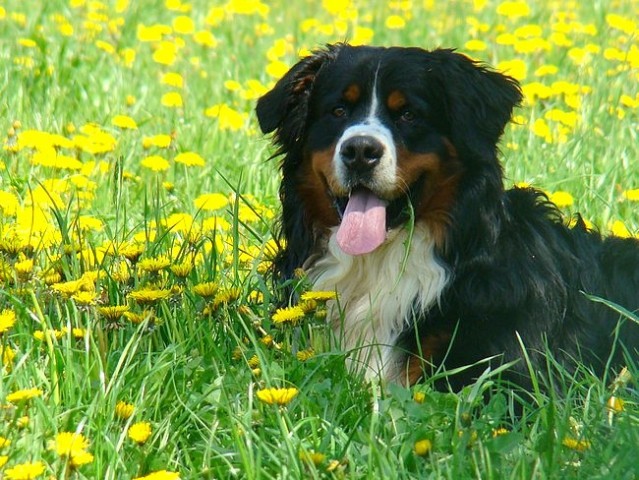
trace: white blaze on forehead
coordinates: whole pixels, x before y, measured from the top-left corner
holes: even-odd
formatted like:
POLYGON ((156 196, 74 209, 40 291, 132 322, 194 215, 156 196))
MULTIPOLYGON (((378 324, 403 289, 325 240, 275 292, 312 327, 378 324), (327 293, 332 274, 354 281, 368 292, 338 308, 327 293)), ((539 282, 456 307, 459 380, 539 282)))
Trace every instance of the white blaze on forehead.
POLYGON ((373 83, 371 91, 371 101, 367 117, 366 122, 371 122, 378 121, 377 117, 379 105, 377 87, 377 83, 378 75, 381 63, 381 60, 377 67, 374 76, 373 83))
POLYGON ((347 128, 340 137, 336 146, 334 157, 334 165, 336 177, 340 184, 346 187, 348 183, 348 171, 341 159, 341 148, 345 141, 358 136, 370 136, 379 141, 384 148, 384 152, 379 163, 375 168, 371 184, 366 186, 379 194, 390 193, 395 190, 396 182, 397 157, 395 144, 391 132, 381 121, 379 117, 379 101, 377 87, 377 78, 378 68, 375 73, 371 94, 371 98, 367 115, 362 121, 347 128))

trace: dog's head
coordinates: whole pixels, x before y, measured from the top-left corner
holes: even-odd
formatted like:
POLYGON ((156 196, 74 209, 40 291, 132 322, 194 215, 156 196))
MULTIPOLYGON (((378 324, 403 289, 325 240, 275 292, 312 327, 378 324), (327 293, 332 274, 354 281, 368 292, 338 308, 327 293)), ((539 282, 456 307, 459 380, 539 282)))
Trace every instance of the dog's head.
MULTIPOLYGON (((289 242, 300 236, 312 243, 311 237, 337 226, 337 242, 345 252, 354 255, 364 254, 376 249, 384 241, 387 231, 401 227, 411 216, 428 224, 438 241, 444 241, 446 226, 460 190, 472 188, 473 177, 494 176, 491 182, 501 184, 501 170, 496 158, 496 145, 521 95, 518 84, 511 78, 490 70, 451 50, 440 49, 357 47, 338 44, 316 52, 300 61, 257 103, 257 117, 264 133, 275 132, 275 140, 284 156, 281 196, 284 207, 284 232, 289 242)), ((305 252, 292 252, 302 258, 305 252)))

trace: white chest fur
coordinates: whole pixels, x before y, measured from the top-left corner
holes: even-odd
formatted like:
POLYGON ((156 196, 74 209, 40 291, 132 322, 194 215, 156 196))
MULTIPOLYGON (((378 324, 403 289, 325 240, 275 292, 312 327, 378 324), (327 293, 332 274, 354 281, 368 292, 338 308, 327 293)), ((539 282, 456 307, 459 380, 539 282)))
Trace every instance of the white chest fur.
POLYGON ((380 377, 393 381, 401 381, 403 355, 393 348, 399 336, 409 325, 413 310, 424 311, 437 302, 448 281, 448 272, 434 257, 434 241, 425 227, 416 226, 411 237, 406 229, 390 232, 385 243, 371 253, 360 256, 351 256, 341 251, 335 240, 335 230, 331 235, 326 254, 315 262, 308 272, 314 290, 328 290, 337 292, 338 300, 329 306, 329 320, 342 348, 349 353, 349 362, 354 369, 365 369, 366 378, 380 377))

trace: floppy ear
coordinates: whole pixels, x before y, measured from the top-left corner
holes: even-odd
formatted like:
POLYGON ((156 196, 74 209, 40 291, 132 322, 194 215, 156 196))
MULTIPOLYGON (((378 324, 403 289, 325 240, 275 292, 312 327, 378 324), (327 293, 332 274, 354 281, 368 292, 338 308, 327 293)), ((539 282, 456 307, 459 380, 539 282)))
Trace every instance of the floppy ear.
POLYGON ((256 108, 257 119, 263 133, 269 133, 277 130, 276 135, 276 142, 286 147, 298 138, 302 130, 308 110, 308 102, 314 81, 322 66, 336 57, 341 45, 327 45, 326 50, 319 50, 301 60, 288 71, 276 84, 273 89, 268 92, 258 100, 256 108))
POLYGON ((436 59, 437 71, 445 91, 453 144, 480 158, 494 157, 496 153, 496 146, 512 114, 513 108, 521 103, 522 95, 519 84, 515 79, 492 70, 481 64, 451 50, 440 49, 432 52, 436 59))

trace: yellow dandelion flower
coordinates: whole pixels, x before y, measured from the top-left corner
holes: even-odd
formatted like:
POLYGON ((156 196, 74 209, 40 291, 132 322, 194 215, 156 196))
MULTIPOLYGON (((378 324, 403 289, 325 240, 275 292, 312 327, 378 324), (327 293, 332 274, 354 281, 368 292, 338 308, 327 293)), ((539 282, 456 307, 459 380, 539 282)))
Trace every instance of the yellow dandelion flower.
POLYGON ((266 404, 284 406, 291 402, 295 396, 297 396, 299 392, 297 388, 292 387, 290 388, 271 388, 261 389, 256 392, 258 399, 266 404))
POLYGON ((84 338, 86 334, 86 330, 82 328, 72 328, 71 332, 73 337, 77 339, 82 339, 84 338))
POLYGON ((253 79, 249 79, 246 83, 246 89, 241 92, 242 99, 250 100, 257 99, 268 91, 268 87, 262 84, 259 80, 253 79))
POLYGON ((260 363, 259 357, 257 355, 253 355, 252 357, 247 360, 247 362, 248 366, 252 369, 257 369, 255 368, 259 367, 260 363))
POLYGON ((15 465, 15 466, 4 471, 4 475, 7 480, 29 480, 34 479, 42 475, 45 471, 45 464, 39 460, 35 462, 29 462, 15 465))
POLYGON ((299 361, 304 362, 314 357, 315 356, 315 352, 312 348, 308 348, 308 349, 298 351, 296 354, 296 357, 299 361))
POLYGON ((633 201, 639 201, 639 189, 630 189, 632 190, 627 190, 623 192, 623 196, 626 200, 633 201))
POLYGON ((186 261, 181 263, 170 266, 170 271, 177 277, 183 279, 189 276, 189 275, 193 270, 194 266, 191 261, 186 261))
POLYGON ((139 477, 134 478, 133 480, 180 480, 180 474, 177 472, 173 472, 165 470, 153 472, 145 476, 139 477))
POLYGON ((16 353, 8 344, 4 346, 0 346, 0 357, 2 364, 9 370, 10 370, 14 360, 16 353))
POLYGON ((216 294, 212 302, 213 309, 216 309, 223 305, 227 305, 233 302, 238 299, 241 295, 241 289, 237 288, 229 288, 220 291, 216 294))
POLYGON ((213 211, 221 209, 227 206, 229 202, 228 197, 222 194, 218 193, 211 193, 207 194, 203 194, 199 196, 194 200, 194 204, 197 209, 209 211, 213 211))
POLYGON ((6 401, 13 404, 29 400, 38 397, 42 396, 43 392, 41 389, 35 388, 31 388, 25 389, 18 390, 6 396, 6 401))
POLYGON ((502 427, 500 427, 492 430, 492 436, 495 437, 506 435, 511 432, 507 429, 502 427))
POLYGON ((164 289, 144 288, 139 290, 133 291, 129 293, 129 297, 139 304, 144 305, 152 305, 162 300, 169 298, 171 294, 171 290, 164 289))
POLYGON ((608 410, 614 413, 619 413, 623 411, 625 407, 624 406, 625 402, 620 398, 617 397, 613 395, 609 399, 606 406, 607 406, 608 410))
POLYGON ((141 166, 149 169, 155 172, 159 172, 168 170, 171 167, 168 161, 162 157, 158 155, 152 155, 144 158, 141 162, 141 166))
POLYGON ((218 286, 216 282, 203 282, 193 286, 193 292, 196 294, 205 298, 209 298, 215 296, 218 290, 218 286))
POLYGON ((375 32, 374 30, 368 27, 360 26, 359 25, 354 27, 354 29, 350 43, 354 45, 362 45, 371 43, 373 39, 375 32))
POLYGON ((175 88, 180 88, 180 89, 184 87, 184 81, 183 77, 179 73, 173 72, 166 72, 161 78, 161 83, 175 88))
POLYGON ((133 263, 137 263, 141 255, 144 251, 144 245, 140 243, 136 242, 129 242, 119 247, 118 253, 123 256, 128 260, 133 263))
POLYGON ((152 56, 153 61, 159 64, 167 66, 172 66, 177 59, 178 55, 178 48, 177 43, 172 42, 168 41, 162 41, 157 44, 157 47, 152 56))
POLYGON ((170 26, 158 24, 149 26, 142 24, 138 24, 137 29, 137 39, 141 42, 158 42, 162 40, 163 36, 172 34, 172 30, 170 26))
POLYGON ((1 436, 0 437, 0 449, 3 448, 8 447, 11 443, 11 441, 1 436))
POLYGON ((98 313, 111 322, 117 322, 125 313, 129 311, 129 305, 115 305, 113 306, 103 306, 98 308, 98 313))
POLYGON ((172 136, 165 134, 159 134, 157 135, 144 137, 142 141, 143 148, 147 149, 152 147, 165 148, 169 148, 171 144, 172 140, 172 136))
POLYGON ((391 15, 386 18, 385 23, 386 28, 393 30, 402 29, 406 27, 406 22, 404 18, 398 15, 391 15))
POLYGON ((621 31, 627 35, 637 35, 639 29, 639 25, 634 19, 630 18, 617 14, 607 14, 605 18, 606 22, 610 27, 621 31))
POLYGON ((274 323, 278 324, 282 324, 286 323, 295 324, 301 320, 305 315, 305 314, 302 308, 298 306, 292 306, 294 307, 289 307, 277 309, 275 313, 271 316, 274 323))
POLYGON ((568 448, 579 452, 583 452, 589 449, 591 445, 589 441, 581 439, 577 439, 570 437, 565 437, 562 441, 562 445, 568 448))
POLYGON ((130 426, 127 432, 127 435, 130 439, 139 444, 144 444, 148 440, 152 433, 151 424, 148 422, 137 422, 130 426))
POLYGON ((14 264, 14 269, 19 279, 23 280, 28 280, 33 272, 34 264, 33 259, 26 258, 20 261, 19 261, 14 264))
POLYGON ((124 316, 132 323, 139 324, 143 322, 148 319, 150 322, 154 322, 155 316, 153 312, 149 310, 146 310, 140 313, 132 312, 125 312, 124 316))
POLYGON ((480 40, 474 39, 470 40, 465 43, 464 48, 469 51, 485 51, 488 47, 486 43, 486 42, 480 40))
POLYGON ((19 206, 20 206, 20 200, 14 193, 6 191, 0 191, 0 212, 5 216, 15 216, 19 206))
POLYGON ((573 196, 569 193, 564 191, 557 191, 550 194, 549 197, 550 201, 552 202, 560 208, 572 206, 574 204, 574 200, 573 196))
MULTIPOLYGON (((123 64, 126 68, 132 68, 134 64, 136 57, 137 53, 135 49, 131 48, 123 48, 118 52, 121 60, 123 64)), ((127 103, 128 105, 128 98, 127 103)))
POLYGON ((505 1, 498 5, 497 10, 497 14, 509 18, 513 19, 530 15, 530 8, 528 4, 524 1, 505 1))
POLYGON ((610 226, 610 230, 612 235, 623 238, 628 238, 632 236, 631 232, 629 230, 623 222, 619 220, 615 220, 610 226))
POLYGON ((182 95, 178 92, 168 92, 163 94, 161 98, 161 104, 166 107, 173 108, 179 108, 183 107, 183 100, 182 95))
POLYGON ((77 305, 82 306, 87 306, 94 305, 96 301, 97 295, 95 292, 81 291, 71 297, 77 305))
POLYGON ((69 280, 68 282, 56 283, 51 285, 51 289, 55 292, 61 295, 66 298, 70 298, 74 295, 79 292, 84 292, 91 291, 96 287, 88 278, 83 276, 83 277, 77 280, 69 280))
POLYGON ((135 408, 134 404, 129 403, 122 401, 118 401, 115 407, 115 415, 119 418, 125 420, 129 418, 134 414, 135 408))
POLYGON ((418 441, 414 443, 414 449, 413 449, 416 455, 420 456, 424 456, 426 455, 431 451, 432 447, 432 442, 427 439, 423 439, 418 441))
POLYGON ((29 48, 34 48, 38 45, 37 44, 33 39, 25 38, 20 38, 19 40, 18 38, 18 43, 22 46, 29 48))
POLYGON ((527 66, 525 62, 519 59, 513 59, 515 60, 503 61, 498 63, 496 67, 497 69, 518 80, 521 81, 525 79, 527 75, 527 66))
POLYGON ((139 261, 137 266, 139 270, 146 272, 155 274, 164 269, 170 266, 171 262, 167 256, 159 256, 152 258, 147 258, 139 261))
POLYGON ((217 47, 218 43, 219 43, 217 39, 213 34, 213 33, 207 30, 201 30, 193 33, 192 38, 195 43, 201 46, 208 48, 213 48, 217 47))
POLYGON ((297 305, 305 312, 303 313, 308 314, 313 312, 317 309, 318 305, 317 301, 313 299, 309 299, 307 300, 303 300, 297 305))
POLYGON ((323 302, 336 299, 337 295, 335 291, 310 291, 304 292, 301 296, 301 301, 314 300, 319 302, 323 302))
POLYGON ((195 24, 193 20, 188 16, 184 15, 181 15, 174 18, 172 24, 173 29, 176 33, 184 35, 188 35, 192 34, 195 30, 195 24))
POLYGON ((549 126, 547 122, 541 118, 537 118, 531 127, 532 132, 536 135, 544 139, 545 141, 550 142, 552 139, 552 134, 549 126))
POLYGON ((112 118, 112 124, 117 127, 123 129, 137 130, 138 126, 134 119, 129 116, 125 115, 117 115, 112 118))
POLYGON ((413 399, 416 403, 421 404, 425 402, 426 396, 424 392, 414 392, 413 399))
POLYGON ((14 311, 8 309, 4 309, 0 314, 0 334, 5 333, 13 327, 16 321, 16 315, 14 311))
POLYGON ((228 90, 232 92, 236 92, 240 90, 241 90, 242 86, 241 83, 235 80, 226 80, 224 83, 224 87, 228 90))
POLYGON ((76 468, 89 463, 93 462, 94 457, 91 453, 83 450, 76 452, 72 453, 70 457, 70 463, 72 467, 76 468))
POLYGON ((201 167, 205 166, 205 161, 199 154, 192 152, 184 152, 177 155, 174 160, 176 163, 180 163, 186 166, 201 166, 201 167))
POLYGON ((316 467, 322 464, 327 458, 325 454, 319 452, 302 450, 299 453, 299 459, 308 463, 312 463, 316 467))
POLYGON ((248 118, 248 114, 237 111, 225 104, 217 104, 205 110, 205 115, 209 117, 216 118, 220 129, 225 130, 237 131, 243 128, 248 118))
POLYGON ((85 450, 89 447, 89 442, 82 434, 73 432, 62 432, 56 435, 55 439, 49 442, 48 450, 56 451, 57 455, 69 457, 75 454, 85 450))
POLYGON ((284 75, 289 69, 289 65, 279 60, 274 60, 267 65, 265 70, 268 75, 275 79, 278 79, 284 76, 284 75))
POLYGON ((539 77, 556 74, 558 71, 558 67, 554 65, 542 65, 535 70, 534 75, 538 77, 539 77))
POLYGON ((555 108, 546 112, 544 116, 546 119, 561 123, 562 124, 567 127, 573 128, 576 126, 578 119, 577 113, 574 111, 570 111, 568 112, 555 108))

